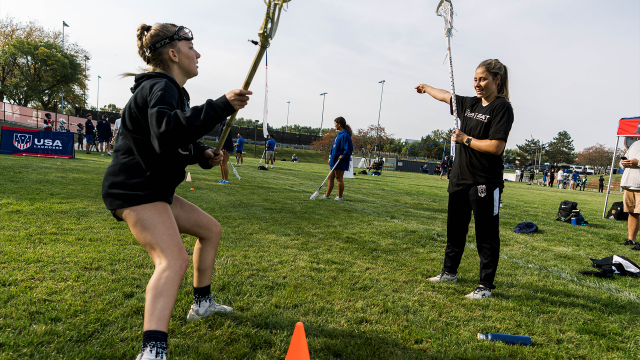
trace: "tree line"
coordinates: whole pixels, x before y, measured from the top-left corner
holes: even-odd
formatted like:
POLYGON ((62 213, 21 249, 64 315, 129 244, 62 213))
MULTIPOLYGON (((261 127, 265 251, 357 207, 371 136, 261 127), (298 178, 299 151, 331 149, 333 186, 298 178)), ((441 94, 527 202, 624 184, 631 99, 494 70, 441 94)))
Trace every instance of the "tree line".
POLYGON ((65 41, 63 46, 62 30, 50 30, 43 28, 37 21, 19 22, 12 17, 8 16, 0 20, 0 99, 17 105, 51 111, 63 112, 72 116, 75 112, 75 106, 86 107, 85 94, 87 89, 88 69, 88 62, 91 58, 89 53, 78 44, 65 41), (64 91, 64 109, 59 109, 59 100, 64 91))

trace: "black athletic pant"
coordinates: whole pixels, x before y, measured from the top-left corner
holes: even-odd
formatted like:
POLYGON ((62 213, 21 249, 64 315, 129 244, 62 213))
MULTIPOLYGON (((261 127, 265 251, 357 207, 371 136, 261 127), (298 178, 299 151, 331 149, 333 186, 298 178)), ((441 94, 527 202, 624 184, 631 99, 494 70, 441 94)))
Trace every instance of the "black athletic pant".
POLYGON ((552 187, 555 179, 553 178, 555 177, 550 177, 549 187, 552 187))
POLYGON ((603 192, 604 185, 603 184, 599 184, 599 187, 598 192, 603 192))
POLYGON ((449 194, 447 225, 447 243, 443 270, 449 273, 456 274, 465 248, 466 238, 471 218, 471 212, 474 213, 477 249, 480 259, 480 279, 479 284, 494 290, 494 281, 499 259, 500 242, 499 233, 499 207, 500 191, 497 186, 481 186, 472 186, 449 194))

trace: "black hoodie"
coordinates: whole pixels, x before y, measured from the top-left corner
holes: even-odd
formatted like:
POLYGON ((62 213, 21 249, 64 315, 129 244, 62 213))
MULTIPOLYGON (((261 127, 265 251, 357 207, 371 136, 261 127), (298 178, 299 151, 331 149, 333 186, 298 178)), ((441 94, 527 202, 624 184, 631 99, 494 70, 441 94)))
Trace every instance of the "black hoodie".
POLYGON ((212 168, 204 154, 209 147, 197 140, 213 130, 216 125, 222 122, 236 111, 224 95, 216 100, 207 100, 203 105, 189 108, 189 96, 185 89, 180 87, 172 76, 164 73, 152 72, 136 75, 134 85, 131 89, 133 95, 123 110, 121 125, 119 130, 112 161, 106 171, 102 186, 102 196, 107 209, 113 210, 161 201, 172 204, 175 188, 185 179, 185 167, 190 164, 198 164, 205 169, 212 168))

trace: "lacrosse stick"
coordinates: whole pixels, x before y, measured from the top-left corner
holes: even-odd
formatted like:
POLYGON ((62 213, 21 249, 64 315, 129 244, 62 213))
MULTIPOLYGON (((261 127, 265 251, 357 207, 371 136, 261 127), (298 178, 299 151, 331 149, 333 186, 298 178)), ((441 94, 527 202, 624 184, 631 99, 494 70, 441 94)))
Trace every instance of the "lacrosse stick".
MULTIPOLYGON (((270 42, 275 35, 283 8, 284 5, 292 0, 264 0, 267 7, 266 15, 259 33, 260 40, 259 42, 250 40, 249 41, 256 45, 260 45, 252 64, 249 72, 244 82, 242 89, 244 90, 248 90, 259 66, 262 58, 270 44, 270 42)), ((228 120, 221 136, 214 150, 215 155, 219 154, 222 147, 229 133, 237 115, 238 111, 230 116, 228 120)))
POLYGON ((264 150, 259 163, 259 166, 263 164, 262 163, 264 156, 266 152, 266 147, 265 150, 264 150))
MULTIPOLYGON (((451 99, 455 124, 455 130, 459 130, 459 120, 457 110, 456 97, 455 92, 453 70, 451 52, 451 41, 453 26, 453 18, 454 12, 452 6, 451 0, 441 0, 436 11, 437 15, 443 17, 445 24, 444 32, 447 40, 447 54, 449 61, 449 70, 451 86, 451 93, 452 97, 451 99)), ((455 148, 456 144, 452 140, 451 147, 451 157, 455 159, 455 148)))
POLYGON ((236 169, 233 165, 231 161, 229 159, 229 163, 231 166, 235 175, 238 179, 239 180, 241 180, 241 178, 236 169))
POLYGON ((340 159, 338 159, 338 160, 331 170, 328 175, 323 182, 319 188, 311 195, 310 200, 315 200, 316 198, 319 194, 320 190, 325 183, 340 161, 340 159))

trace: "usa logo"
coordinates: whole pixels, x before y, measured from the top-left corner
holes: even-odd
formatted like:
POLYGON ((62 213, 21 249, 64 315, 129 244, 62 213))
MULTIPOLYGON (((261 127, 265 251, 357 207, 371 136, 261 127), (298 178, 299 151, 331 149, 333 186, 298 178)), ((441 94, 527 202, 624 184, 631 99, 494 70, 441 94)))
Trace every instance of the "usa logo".
POLYGON ((14 134, 14 138, 13 143, 18 149, 23 150, 31 146, 32 144, 32 135, 22 134, 14 134))

